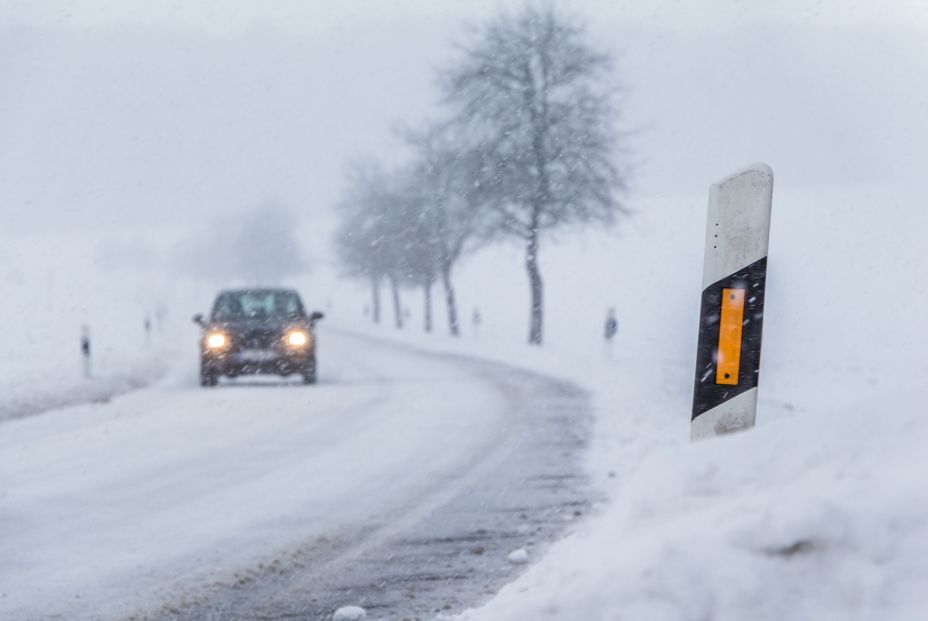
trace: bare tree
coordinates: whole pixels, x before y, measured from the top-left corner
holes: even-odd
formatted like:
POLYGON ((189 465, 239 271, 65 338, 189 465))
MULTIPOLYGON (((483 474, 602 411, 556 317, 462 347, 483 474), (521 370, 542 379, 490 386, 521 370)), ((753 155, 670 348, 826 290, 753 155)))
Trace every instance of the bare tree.
MULTIPOLYGON (((388 246, 389 234, 385 215, 388 180, 386 174, 376 164, 366 162, 357 162, 351 167, 346 196, 340 203, 341 222, 336 233, 336 247, 339 261, 346 276, 367 279, 371 286, 372 304, 372 321, 379 324, 381 317, 381 306, 380 287, 382 280, 389 277, 392 270, 394 252, 388 246)), ((396 321, 401 328, 402 322, 401 315, 397 314, 396 321)), ((394 311, 399 302, 394 299, 394 311)))
POLYGON ((624 191, 626 171, 616 163, 619 147, 617 95, 611 58, 588 45, 585 28, 551 8, 527 8, 514 15, 504 14, 477 29, 471 42, 463 47, 459 61, 441 76, 446 103, 453 108, 455 117, 493 172, 485 182, 493 197, 486 204, 489 230, 494 234, 519 238, 525 245, 525 262, 531 293, 529 343, 543 343, 543 283, 538 261, 540 238, 545 231, 594 222, 612 224, 625 210, 619 196, 624 191))
MULTIPOLYGON (((370 221, 362 217, 364 215, 360 210, 343 217, 336 235, 336 246, 339 262, 346 276, 367 279, 371 286, 372 306, 371 318, 374 323, 380 323, 381 313, 380 284, 383 275, 376 265, 375 254, 372 249, 376 244, 370 221)), ((342 203, 343 208, 347 207, 349 203, 342 203)))
POLYGON ((411 190, 414 186, 404 173, 388 173, 375 164, 355 164, 350 176, 347 196, 341 203, 342 219, 336 237, 339 258, 346 275, 368 278, 371 283, 374 321, 378 323, 380 316, 380 282, 385 279, 389 283, 396 328, 404 328, 404 317, 401 300, 401 286, 411 285, 424 287, 426 301, 426 326, 431 328, 431 288, 436 279, 435 254, 429 215, 419 195, 411 190))
POLYGON ((454 134, 454 126, 446 124, 430 124, 423 131, 407 132, 406 139, 415 149, 415 159, 410 176, 410 183, 423 202, 421 236, 426 239, 444 289, 449 331, 452 336, 459 336, 460 332, 456 297, 452 277, 453 268, 464 253, 475 249, 479 246, 478 229, 481 202, 484 198, 480 181, 482 160, 478 151, 467 148, 465 139, 454 134))
POLYGON ((397 189, 391 198, 390 213, 391 238, 389 242, 394 248, 399 271, 407 285, 422 289, 424 305, 423 312, 425 332, 432 332, 432 289, 437 279, 438 269, 437 257, 439 256, 438 241, 436 236, 435 211, 425 200, 419 189, 419 181, 410 170, 405 170, 397 176, 397 189))

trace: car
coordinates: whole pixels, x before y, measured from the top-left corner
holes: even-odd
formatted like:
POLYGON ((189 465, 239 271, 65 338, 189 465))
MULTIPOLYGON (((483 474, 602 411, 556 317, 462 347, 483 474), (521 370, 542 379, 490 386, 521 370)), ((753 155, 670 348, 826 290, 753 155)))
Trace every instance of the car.
POLYGON ((315 325, 324 315, 319 312, 306 313, 299 295, 295 290, 283 288, 226 289, 217 295, 208 319, 201 314, 194 315, 193 320, 201 327, 200 346, 200 384, 207 387, 215 386, 221 376, 234 377, 251 374, 276 374, 284 377, 299 373, 305 384, 316 384, 317 374, 315 325))

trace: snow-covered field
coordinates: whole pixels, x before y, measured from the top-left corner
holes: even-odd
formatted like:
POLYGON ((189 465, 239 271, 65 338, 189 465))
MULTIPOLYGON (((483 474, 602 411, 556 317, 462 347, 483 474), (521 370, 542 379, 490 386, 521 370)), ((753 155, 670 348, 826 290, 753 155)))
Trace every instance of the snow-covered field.
MULTIPOLYGON (((104 401, 134 388, 146 385, 164 375, 174 352, 176 322, 164 300, 165 277, 153 269, 139 270, 124 256, 112 257, 114 237, 83 234, 31 235, 5 237, 0 255, 0 277, 6 300, 0 307, 0 325, 4 325, 4 341, 0 353, 0 420, 31 415, 46 410, 89 401, 104 401), (81 338, 85 328, 90 337, 91 355, 88 378, 81 352, 81 338), (146 335, 146 317, 150 327, 146 335)), ((131 247, 135 239, 123 243, 131 247)))

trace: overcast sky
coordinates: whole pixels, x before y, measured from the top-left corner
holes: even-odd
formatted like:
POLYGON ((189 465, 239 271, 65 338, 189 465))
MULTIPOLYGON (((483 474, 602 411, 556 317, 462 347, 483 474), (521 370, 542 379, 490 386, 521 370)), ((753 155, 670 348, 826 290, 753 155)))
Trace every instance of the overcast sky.
MULTIPOLYGON (((344 2, 335 0, 199 0, 195 2, 142 0, 3 0, 0 21, 12 24, 63 24, 77 27, 120 24, 141 24, 225 34, 250 28, 258 22, 301 33, 313 33, 343 26, 346 21, 411 15, 428 18, 478 18, 502 7, 519 7, 523 1, 467 0, 354 0, 344 2)), ((645 2, 624 2, 613 0, 563 0, 557 4, 591 15, 686 31, 701 29, 712 30, 751 21, 774 21, 831 26, 837 24, 882 24, 925 27, 928 23, 928 5, 922 0, 893 0, 882 2, 866 0, 701 0, 697 2, 683 2, 676 0, 653 0, 645 2)))
MULTIPOLYGON (((308 216, 324 217, 339 195, 347 159, 368 151, 389 161, 400 156, 390 128, 434 113, 433 70, 448 58, 465 25, 514 3, 362 0, 349 2, 263 1, 4 1, 0 2, 0 212, 4 234, 46 228, 196 224, 225 210, 240 210, 269 199, 292 205, 308 216)), ((631 147, 638 166, 631 197, 664 194, 701 195, 712 180, 752 160, 768 161, 786 186, 889 185, 908 188, 913 198, 926 195, 928 86, 928 2, 748 2, 623 2, 586 0, 559 4, 589 22, 596 43, 617 53, 617 70, 627 86, 625 126, 636 131, 631 147)))

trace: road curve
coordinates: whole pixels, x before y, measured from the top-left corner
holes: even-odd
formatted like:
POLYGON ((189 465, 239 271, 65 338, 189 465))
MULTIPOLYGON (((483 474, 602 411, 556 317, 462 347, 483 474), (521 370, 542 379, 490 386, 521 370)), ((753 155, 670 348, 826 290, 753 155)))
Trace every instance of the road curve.
POLYGON ((477 604, 513 577, 518 568, 505 557, 521 547, 533 557, 589 504, 579 460, 591 423, 587 395, 569 384, 497 364, 459 356, 432 354, 347 333, 324 331, 320 338, 321 384, 313 387, 243 380, 206 391, 192 385, 192 364, 174 381, 103 404, 70 409, 0 425, 0 618, 134 620, 330 619, 336 607, 352 604, 366 607, 371 619, 424 619, 477 604))

